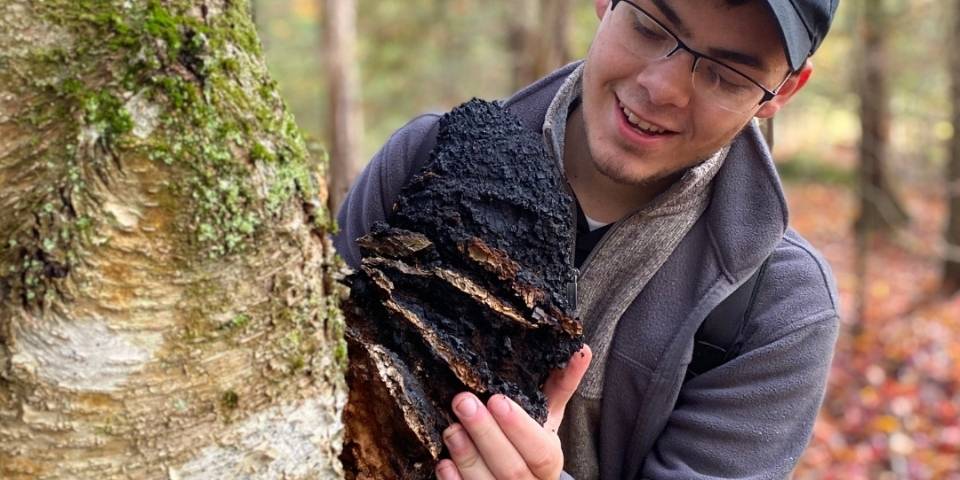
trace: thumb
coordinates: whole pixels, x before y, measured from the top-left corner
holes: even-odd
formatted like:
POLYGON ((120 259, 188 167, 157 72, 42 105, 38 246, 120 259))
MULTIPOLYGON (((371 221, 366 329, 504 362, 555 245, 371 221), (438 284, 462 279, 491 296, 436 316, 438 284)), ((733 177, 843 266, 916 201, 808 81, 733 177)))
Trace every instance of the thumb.
POLYGON ((543 391, 547 399, 548 417, 543 427, 556 433, 563 418, 566 405, 576 390, 589 365, 592 358, 592 352, 589 346, 585 344, 582 348, 571 356, 570 360, 565 368, 556 370, 551 373, 544 385, 543 391))

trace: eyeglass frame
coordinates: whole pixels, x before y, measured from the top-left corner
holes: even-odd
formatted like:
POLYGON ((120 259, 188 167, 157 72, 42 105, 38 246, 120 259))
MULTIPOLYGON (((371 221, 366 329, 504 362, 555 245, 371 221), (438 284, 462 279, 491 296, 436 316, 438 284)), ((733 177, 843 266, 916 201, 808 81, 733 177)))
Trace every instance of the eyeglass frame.
POLYGON ((785 78, 772 91, 748 75, 722 61, 691 48, 670 29, 659 20, 644 9, 630 0, 611 0, 611 13, 619 3, 626 3, 646 16, 672 37, 676 41, 676 46, 668 53, 656 60, 669 58, 675 54, 678 50, 682 49, 691 54, 694 59, 691 68, 691 75, 695 71, 700 58, 705 58, 731 70, 740 75, 761 89, 764 93, 757 106, 760 106, 776 97, 781 89, 795 72, 789 71, 785 78))

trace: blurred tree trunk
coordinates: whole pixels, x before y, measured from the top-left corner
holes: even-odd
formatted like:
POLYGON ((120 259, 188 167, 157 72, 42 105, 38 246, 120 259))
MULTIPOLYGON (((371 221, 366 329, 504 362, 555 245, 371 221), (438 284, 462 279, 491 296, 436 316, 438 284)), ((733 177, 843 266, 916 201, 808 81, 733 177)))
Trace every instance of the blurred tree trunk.
MULTIPOLYGON (((950 158, 948 166, 948 175, 949 215, 946 234, 946 242, 948 246, 960 246, 960 49, 950 48, 951 96, 954 132, 950 145, 950 158)), ((948 254, 944 267, 943 288, 946 293, 952 294, 960 289, 960 260, 948 254)), ((954 2, 954 20, 955 26, 952 32, 952 45, 960 45, 960 0, 954 2)))
POLYGON ((571 61, 569 32, 570 26, 570 0, 519 0, 505 10, 509 32, 508 39, 508 46, 513 58, 513 77, 514 89, 519 89, 535 81, 555 69, 571 61))
POLYGON ((759 119, 759 127, 771 153, 771 155, 774 147, 774 118, 765 118, 763 119, 759 119))
POLYGON ((875 233, 888 233, 905 223, 908 219, 906 212, 897 198, 889 181, 886 170, 888 153, 891 115, 889 109, 890 98, 887 77, 889 72, 887 38, 890 32, 891 19, 886 0, 861 0, 858 4, 860 8, 860 73, 856 90, 859 94, 861 129, 859 177, 860 212, 855 225, 856 242, 855 275, 859 280, 854 297, 855 318, 851 327, 851 335, 856 336, 862 334, 867 307, 869 249, 875 233))
POLYGON ((202 0, 126 0, 89 2, 8 0, 0 3, 0 310, 0 478, 327 478, 338 475, 339 410, 343 403, 341 322, 332 289, 324 184, 311 167, 301 137, 267 73, 245 2, 202 0))
POLYGON ((537 78, 541 77, 572 60, 570 42, 570 8, 571 0, 540 0, 542 18, 539 38, 541 46, 541 52, 546 52, 537 57, 540 59, 540 74, 537 78))
POLYGON ((535 78, 533 62, 529 61, 534 52, 536 25, 537 21, 538 1, 532 0, 517 0, 503 10, 508 30, 508 49, 511 55, 512 65, 513 91, 518 89, 529 83, 526 79, 535 78))
POLYGON ((356 53, 356 30, 357 0, 322 0, 325 55, 328 80, 328 142, 330 150, 330 202, 332 212, 336 211, 354 180, 360 173, 365 163, 362 157, 362 139, 363 121, 356 53))
POLYGON ((862 57, 863 62, 859 89, 862 135, 860 145, 860 191, 861 207, 857 225, 858 231, 889 231, 904 224, 908 218, 889 181, 886 169, 889 145, 891 115, 889 109, 890 98, 887 77, 889 73, 887 40, 890 32, 890 17, 885 0, 864 0, 862 4, 863 11, 861 27, 862 57))

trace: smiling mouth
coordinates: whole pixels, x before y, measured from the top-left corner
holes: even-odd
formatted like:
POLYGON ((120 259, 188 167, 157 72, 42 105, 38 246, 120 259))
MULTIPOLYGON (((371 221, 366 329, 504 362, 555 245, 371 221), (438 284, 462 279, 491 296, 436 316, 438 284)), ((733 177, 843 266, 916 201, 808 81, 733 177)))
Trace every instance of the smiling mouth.
POLYGON ((652 124, 643 120, 628 108, 621 102, 618 101, 619 108, 626 118, 632 128, 648 135, 663 135, 675 133, 652 124))

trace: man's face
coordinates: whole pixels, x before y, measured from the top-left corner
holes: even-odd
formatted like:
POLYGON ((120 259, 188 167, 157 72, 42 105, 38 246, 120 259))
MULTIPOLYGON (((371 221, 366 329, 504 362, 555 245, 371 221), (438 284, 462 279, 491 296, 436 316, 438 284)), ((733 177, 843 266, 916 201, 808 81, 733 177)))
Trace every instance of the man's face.
MULTIPOLYGON (((583 80, 583 113, 588 145, 596 170, 618 182, 641 185, 661 180, 700 162, 730 142, 754 115, 772 116, 804 82, 791 77, 780 91, 786 93, 761 106, 751 105, 746 113, 733 113, 717 106, 694 90, 691 72, 694 58, 682 49, 669 58, 645 60, 633 55, 620 36, 614 15, 630 15, 636 10, 622 2, 611 12, 608 0, 595 0, 598 15, 602 21, 587 57, 583 80)), ((771 89, 780 84, 789 70, 778 30, 770 13, 758 0, 731 7, 725 0, 635 0, 634 2, 676 35, 690 48, 719 59, 771 89), (737 59, 752 58, 744 64, 737 59)))

